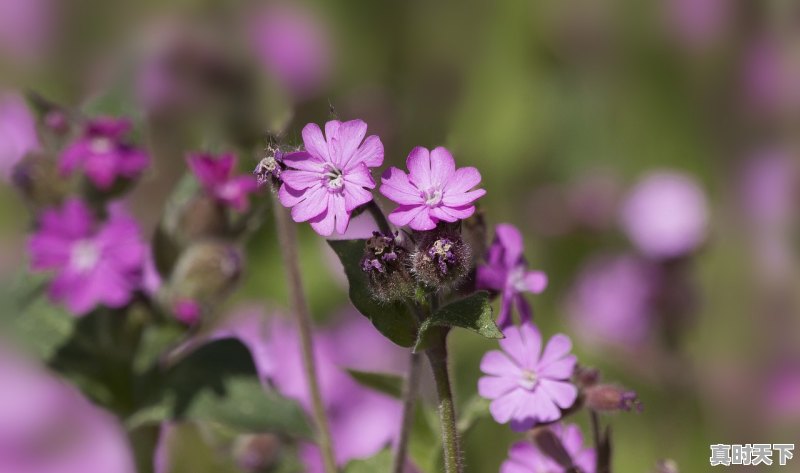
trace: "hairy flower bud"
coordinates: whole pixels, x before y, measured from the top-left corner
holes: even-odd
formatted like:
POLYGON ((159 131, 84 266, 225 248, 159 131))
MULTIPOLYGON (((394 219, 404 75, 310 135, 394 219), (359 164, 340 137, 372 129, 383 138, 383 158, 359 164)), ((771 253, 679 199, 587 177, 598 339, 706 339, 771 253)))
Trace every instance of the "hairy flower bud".
POLYGON ((408 253, 406 249, 399 245, 396 236, 387 235, 379 232, 373 232, 373 236, 366 242, 364 254, 360 263, 362 271, 367 274, 372 292, 377 299, 388 302, 413 297, 415 285, 409 271, 408 253))
POLYGON ((432 287, 440 287, 446 285, 454 285, 461 281, 468 273, 472 266, 472 252, 469 245, 457 233, 448 231, 435 231, 423 233, 417 250, 412 258, 412 271, 420 282, 432 287))
POLYGON ((635 408, 637 411, 642 412, 642 405, 634 391, 628 390, 617 386, 606 384, 599 384, 585 389, 585 403, 590 409, 598 411, 630 411, 635 408))
POLYGON ((272 146, 268 146, 263 157, 254 169, 253 174, 256 178, 259 188, 269 183, 276 185, 280 184, 281 174, 284 167, 282 159, 284 153, 280 150, 272 146))
POLYGON ((234 289, 242 270, 242 256, 237 248, 228 243, 213 241, 205 241, 192 244, 181 254, 171 276, 167 295, 169 302, 178 319, 186 323, 192 323, 202 316, 202 309, 216 305, 234 289))

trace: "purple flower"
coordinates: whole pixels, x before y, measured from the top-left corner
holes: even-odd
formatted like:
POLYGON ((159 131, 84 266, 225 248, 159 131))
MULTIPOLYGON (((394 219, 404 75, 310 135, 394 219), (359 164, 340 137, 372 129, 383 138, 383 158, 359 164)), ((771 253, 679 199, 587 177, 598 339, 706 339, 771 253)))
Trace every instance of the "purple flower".
MULTIPOLYGON (((509 457, 501 466, 500 473, 566 473, 566 469, 530 442, 516 442, 509 451, 509 457)), ((596 452, 594 448, 584 448, 582 433, 577 425, 570 424, 565 426, 557 425, 550 428, 560 440, 566 451, 570 456, 574 465, 580 468, 583 473, 595 473, 596 452)))
POLYGON ((30 152, 38 150, 40 146, 36 131, 36 123, 22 96, 13 92, 0 92, 0 180, 9 181, 13 167, 30 152))
POLYGON ((570 408, 577 398, 577 388, 569 382, 576 363, 576 356, 569 354, 572 344, 566 335, 558 334, 551 338, 542 352, 542 336, 532 323, 525 323, 518 327, 512 326, 505 330, 506 339, 499 341, 502 351, 495 350, 486 353, 481 362, 481 369, 486 375, 479 380, 478 389, 480 396, 491 400, 490 411, 494 419, 502 425, 511 421, 511 427, 518 431, 528 430, 537 424, 558 420, 561 416, 561 409, 570 408))
POLYGON ((107 190, 113 186, 118 178, 134 179, 138 177, 149 164, 149 157, 147 153, 128 144, 124 139, 131 129, 131 122, 125 119, 105 118, 98 118, 88 122, 81 136, 65 148, 60 157, 59 170, 63 175, 70 175, 80 168, 98 189, 107 190))
POLYGON ((115 308, 125 306, 141 284, 143 263, 146 255, 146 247, 142 242, 136 221, 117 209, 112 209, 108 221, 101 225, 97 225, 90 211, 84 203, 76 199, 68 200, 60 209, 49 209, 42 213, 37 232, 28 240, 32 269, 53 271, 56 275, 48 290, 53 300, 64 303, 70 311, 77 315, 84 315, 100 304, 115 308))
POLYGON ((81 395, 77 390, 48 373, 41 367, 9 351, 4 347, 0 347, 0 384, 3 388, 0 392, 0 471, 8 473, 132 473, 136 472, 131 451, 122 425, 109 413, 95 406, 81 395))
POLYGON ((523 292, 540 293, 546 288, 548 281, 546 275, 540 271, 529 271, 523 252, 523 237, 517 228, 509 224, 499 224, 496 228, 494 241, 488 252, 486 264, 477 268, 477 284, 479 289, 487 289, 500 292, 502 296, 501 306, 497 321, 502 329, 512 324, 511 312, 512 306, 516 305, 522 322, 530 321, 532 316, 531 307, 523 296, 523 292))
POLYGON ((603 255, 591 260, 580 272, 570 294, 567 308, 572 322, 579 334, 589 342, 611 343, 626 347, 639 345, 646 340, 652 325, 652 318, 655 314, 654 299, 659 277, 658 271, 647 262, 633 255, 623 254, 613 256, 603 255))
POLYGON ((310 123, 303 128, 302 135, 306 151, 285 154, 282 161, 290 168, 281 173, 283 184, 278 192, 281 204, 292 209, 292 216, 295 222, 310 221, 312 228, 321 235, 328 236, 335 232, 342 234, 347 230, 352 210, 373 200, 371 190, 375 185, 369 169, 381 165, 384 157, 383 144, 375 134, 366 138, 367 124, 360 120, 342 122, 334 120, 325 123, 325 136, 316 124, 310 123))
POLYGON ((59 5, 49 0, 0 0, 0 57, 14 61, 9 65, 17 67, 29 65, 40 60, 47 49, 53 36, 56 14, 59 5))
POLYGON ((417 147, 412 150, 407 159, 408 175, 400 169, 392 167, 383 174, 380 192, 386 197, 401 205, 388 216, 391 222, 399 226, 409 225, 414 230, 432 230, 440 221, 453 222, 470 217, 476 211, 473 202, 486 193, 483 189, 470 190, 480 183, 482 177, 476 168, 470 167, 456 169, 453 157, 447 149, 439 146, 431 151, 422 147, 417 147))
POLYGON ((250 27, 251 41, 256 54, 264 66, 282 85, 298 98, 305 98, 319 90, 330 75, 331 61, 330 40, 325 26, 313 12, 290 4, 269 7, 259 14, 255 15, 250 27))
POLYGON ((696 181, 686 174, 670 171, 660 171, 648 175, 639 182, 626 198, 622 210, 621 221, 624 231, 641 252, 649 257, 657 259, 668 259, 683 256, 698 248, 705 240, 707 230, 708 210, 705 195, 696 181))
POLYGON ((225 153, 215 158, 212 154, 202 153, 189 154, 187 162, 190 169, 208 194, 212 196, 219 202, 241 212, 247 210, 249 204, 247 195, 257 190, 258 186, 255 176, 247 175, 232 176, 236 160, 235 156, 230 153, 225 153))

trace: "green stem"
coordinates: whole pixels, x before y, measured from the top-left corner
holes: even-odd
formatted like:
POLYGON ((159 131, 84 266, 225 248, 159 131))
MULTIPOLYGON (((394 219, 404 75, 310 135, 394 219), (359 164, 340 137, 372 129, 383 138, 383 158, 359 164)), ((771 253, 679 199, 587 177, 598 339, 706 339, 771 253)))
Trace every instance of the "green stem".
POLYGON ((396 448, 393 469, 393 473, 404 473, 407 457, 408 443, 413 422, 414 414, 414 409, 421 371, 421 358, 419 354, 415 353, 411 353, 409 363, 408 374, 404 388, 403 395, 403 408, 401 429, 396 448))
POLYGON ((433 337, 431 345, 426 351, 432 370, 439 400, 439 410, 443 447, 444 451, 445 473, 462 473, 463 470, 453 395, 449 376, 446 341, 447 329, 439 329, 439 334, 433 337))
POLYGON ((384 214, 380 208, 375 200, 373 198, 366 206, 366 210, 371 214, 375 221, 380 231, 381 232, 387 235, 393 234, 392 233, 391 227, 384 214))
POLYGON ((311 397, 313 414, 314 419, 319 432, 319 445, 323 460, 325 473, 336 473, 337 471, 329 422, 325 410, 318 379, 311 330, 311 320, 305 298, 301 278, 298 258, 296 234, 294 224, 290 219, 288 211, 279 203, 277 196, 273 196, 274 210, 276 225, 283 256, 290 296, 291 308, 296 317, 301 345, 301 349, 306 379, 311 397))

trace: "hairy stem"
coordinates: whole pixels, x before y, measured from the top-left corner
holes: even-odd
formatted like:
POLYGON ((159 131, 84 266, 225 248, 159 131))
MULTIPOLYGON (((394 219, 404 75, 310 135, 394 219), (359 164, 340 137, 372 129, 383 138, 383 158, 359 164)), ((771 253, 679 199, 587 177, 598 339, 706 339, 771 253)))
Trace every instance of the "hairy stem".
POLYGON ((463 469, 458 434, 454 401, 449 375, 446 343, 447 329, 439 329, 439 333, 434 338, 426 352, 433 372, 439 400, 439 411, 444 453, 445 473, 462 473, 463 469))
POLYGON ((296 236, 294 224, 290 219, 288 211, 281 205, 275 195, 273 200, 276 225, 283 256, 289 292, 291 309, 296 318, 300 337, 304 368, 312 403, 313 416, 318 430, 319 437, 318 441, 323 460, 325 473, 336 473, 337 471, 329 422, 326 414, 318 380, 311 329, 311 321, 303 290, 298 259, 296 236))
POLYGON ((416 353, 411 353, 409 361, 408 373, 403 394, 403 409, 400 434, 397 443, 393 467, 392 469, 393 473, 402 473, 405 468, 407 457, 408 443, 413 422, 415 402, 417 394, 421 370, 421 356, 416 353))

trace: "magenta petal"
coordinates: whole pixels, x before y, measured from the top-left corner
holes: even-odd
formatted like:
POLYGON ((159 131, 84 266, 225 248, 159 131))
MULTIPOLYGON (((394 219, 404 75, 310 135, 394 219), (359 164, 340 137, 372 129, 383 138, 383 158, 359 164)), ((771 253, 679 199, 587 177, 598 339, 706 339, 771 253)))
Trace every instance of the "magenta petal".
POLYGON ((509 326, 513 323, 512 312, 513 303, 515 298, 514 294, 508 291, 504 291, 501 296, 501 300, 500 309, 496 320, 496 324, 503 329, 509 326))
POLYGON ((431 180, 430 155, 429 150, 423 147, 415 147, 408 156, 406 163, 409 170, 409 181, 422 191, 432 187, 431 180))
POLYGON ((60 209, 49 209, 44 211, 41 218, 40 226, 42 231, 57 233, 63 236, 76 239, 86 237, 91 234, 94 224, 94 220, 90 210, 80 199, 75 198, 71 198, 64 203, 60 209))
POLYGON ((305 189, 294 189, 284 183, 279 189, 278 193, 278 197, 281 203, 285 207, 292 207, 296 205, 304 199, 306 191, 305 189))
POLYGON ((432 216, 441 220, 452 222, 467 218, 474 214, 475 210, 475 206, 453 207, 443 205, 438 207, 433 208, 431 212, 432 216))
POLYGON ((402 205, 416 205, 424 203, 420 192, 409 180, 405 172, 395 167, 391 167, 384 172, 381 178, 381 182, 380 193, 395 202, 402 205))
POLYGON ((351 169, 344 174, 345 186, 346 188, 348 184, 364 187, 372 190, 375 186, 375 183, 366 165, 362 163, 357 166, 352 167, 351 169))
POLYGON ((489 375, 508 377, 515 379, 520 376, 520 368, 518 364, 501 351, 493 350, 486 353, 482 358, 480 366, 481 371, 489 375))
POLYGON ((563 334, 556 334, 549 340, 539 361, 540 367, 544 367, 568 355, 572 347, 572 343, 569 337, 563 334))
POLYGON ((426 209, 422 206, 410 205, 408 206, 402 205, 395 209, 388 217, 392 223, 398 226, 403 226, 407 225, 416 217, 418 213, 422 212, 426 209))
POLYGON ((527 392, 521 389, 516 389, 492 401, 490 405, 490 412, 495 421, 501 424, 504 424, 510 421, 515 415, 518 408, 526 403, 528 397, 527 392))
POLYGON ((451 153, 445 147, 436 147, 430 152, 431 178, 431 183, 438 185, 445 185, 455 173, 455 162, 451 153))
POLYGON ((335 226, 335 215, 332 209, 328 208, 323 212, 309 221, 313 229, 322 236, 328 236, 333 233, 335 226))
POLYGON ((538 360, 539 354, 541 347, 541 334, 534 328, 532 324, 525 324, 519 327, 509 327, 504 333, 506 338, 499 341, 501 348, 516 361, 519 366, 525 369, 532 369, 538 360))
POLYGON ((306 150, 313 156, 320 160, 327 162, 332 162, 330 156, 328 149, 328 144, 325 139, 319 126, 313 123, 309 123, 302 129, 302 136, 306 150))
POLYGON ((359 186, 349 186, 345 185, 344 189, 345 209, 348 213, 353 211, 356 208, 371 201, 373 199, 372 192, 359 186))
POLYGON ((93 154, 88 156, 84 162, 84 171, 93 184, 100 189, 109 189, 115 183, 117 174, 117 165, 116 158, 110 154, 93 154))
POLYGON ((502 290, 505 286, 508 274, 506 269, 499 266, 489 265, 485 265, 477 267, 476 279, 478 288, 483 289, 489 289, 497 291, 502 290))
POLYGON ((481 182, 481 174, 475 167, 464 167, 456 170, 454 174, 452 174, 446 185, 446 189, 453 194, 465 193, 476 186, 481 182))
POLYGON ((212 155, 206 154, 192 154, 186 159, 190 169, 202 185, 208 188, 212 188, 217 185, 225 182, 232 171, 235 159, 233 155, 229 154, 225 154, 216 159, 212 155))
POLYGON ((442 200, 442 204, 452 207, 464 206, 470 204, 487 193, 484 189, 479 189, 467 192, 463 192, 455 193, 448 188, 445 188, 442 200))
POLYGON ((335 227, 336 232, 343 235, 346 231, 349 223, 350 213, 346 210, 345 197, 340 194, 333 194, 329 200, 329 209, 332 207, 335 213, 336 220, 335 227))
POLYGON ((542 292, 546 289, 548 282, 547 275, 543 272, 539 271, 528 271, 525 275, 524 279, 524 283, 527 290, 535 294, 538 294, 542 292))
POLYGON ((533 313, 530 305, 522 294, 518 293, 514 296, 514 300, 517 306, 519 314, 519 318, 521 323, 531 322, 533 313))
POLYGON ((552 379, 569 379, 573 374, 577 361, 576 357, 573 355, 569 355, 544 365, 540 365, 537 372, 538 372, 540 376, 552 379))
POLYGON ((119 174, 131 179, 138 177, 149 164, 150 159, 148 154, 143 151, 137 149, 127 150, 117 161, 119 174))
POLYGON ((506 266, 510 268, 515 266, 519 261, 523 253, 523 240, 522 235, 516 227, 510 224, 498 224, 495 229, 496 237, 500 242, 505 250, 503 259, 506 266))
POLYGON ((371 134, 357 150, 349 162, 345 170, 347 170, 358 164, 362 163, 371 168, 382 166, 384 159, 384 146, 379 137, 371 134))
POLYGON ((291 188, 300 190, 318 186, 322 183, 324 176, 320 173, 307 171, 293 170, 286 170, 281 173, 281 179, 291 188))
POLYGON ((492 400, 502 396, 508 393, 512 390, 518 387, 518 383, 514 378, 508 377, 503 377, 487 376, 479 379, 478 384, 478 392, 481 397, 492 400))
POLYGON ((517 421, 524 422, 530 420, 541 422, 545 422, 557 420, 561 417, 561 413, 557 406, 546 391, 545 391, 539 386, 532 392, 530 392, 526 402, 522 404, 514 416, 517 421))
POLYGON ((352 121, 343 122, 336 133, 332 136, 328 134, 328 138, 332 146, 331 153, 333 162, 341 169, 347 169, 351 160, 365 137, 367 129, 367 124, 361 120, 350 120, 352 121))
POLYGON ((329 194, 327 190, 324 186, 318 185, 315 188, 307 189, 304 200, 293 206, 291 211, 292 217, 295 222, 304 222, 320 215, 329 206, 329 194))
POLYGON ((297 152, 288 153, 282 156, 282 160, 288 167, 303 171, 317 172, 320 173, 323 171, 324 162, 305 151, 299 151, 297 152))
POLYGON ((566 409, 572 406, 577 398, 578 391, 575 385, 568 382, 558 381, 545 378, 539 380, 539 385, 537 389, 543 389, 559 408, 566 409))
POLYGON ((79 168, 88 152, 87 146, 84 142, 80 141, 67 146, 60 155, 58 165, 59 172, 63 175, 69 175, 79 168))
POLYGON ((31 268, 35 270, 44 270, 60 268, 67 265, 71 255, 72 241, 63 239, 63 237, 40 232, 30 237, 28 241, 28 250, 30 254, 31 262, 31 268))

